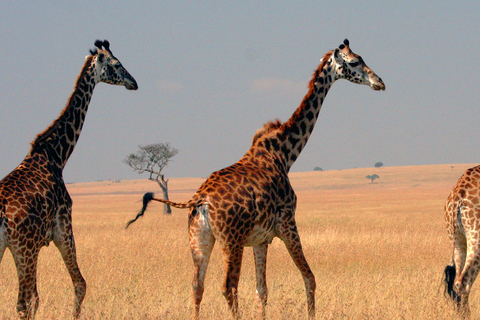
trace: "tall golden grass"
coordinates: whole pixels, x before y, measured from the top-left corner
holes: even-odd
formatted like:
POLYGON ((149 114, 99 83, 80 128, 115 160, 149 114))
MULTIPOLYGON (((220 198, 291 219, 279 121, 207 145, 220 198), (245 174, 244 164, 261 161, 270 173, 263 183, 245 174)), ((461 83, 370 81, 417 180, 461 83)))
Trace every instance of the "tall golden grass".
MULTIPOLYGON (((318 319, 455 319, 453 308, 443 296, 442 277, 444 268, 450 261, 451 252, 443 220, 443 204, 452 187, 469 164, 369 168, 334 171, 291 173, 291 182, 298 196, 297 223, 306 257, 317 279, 316 303, 318 319), (381 177, 373 183, 365 177, 374 173, 381 177)), ((186 210, 173 209, 173 215, 163 215, 162 204, 152 203, 144 217, 125 230, 125 223, 136 215, 144 192, 158 190, 156 184, 146 180, 71 183, 68 188, 74 201, 73 220, 79 264, 88 286, 82 312, 82 319, 187 319, 191 317, 191 283, 193 268, 188 245, 186 210)), ((269 293, 267 319, 306 319, 306 299, 303 281, 281 241, 276 238, 269 248, 267 270, 269 293)), ((71 317, 73 291, 70 279, 54 244, 41 250, 38 268, 38 289, 41 296, 37 319, 67 319, 71 317)), ((221 292, 223 265, 220 249, 215 248, 209 266, 201 312, 201 319, 228 319, 230 315, 221 292)), ((0 319, 16 319, 17 279, 13 260, 7 249, 0 267, 0 319)), ((252 250, 246 247, 239 287, 239 303, 243 319, 257 318, 254 266, 252 250)), ((186 201, 204 180, 199 178, 170 179, 170 200, 186 201)), ((473 317, 480 317, 479 296, 474 285, 470 299, 473 317)))

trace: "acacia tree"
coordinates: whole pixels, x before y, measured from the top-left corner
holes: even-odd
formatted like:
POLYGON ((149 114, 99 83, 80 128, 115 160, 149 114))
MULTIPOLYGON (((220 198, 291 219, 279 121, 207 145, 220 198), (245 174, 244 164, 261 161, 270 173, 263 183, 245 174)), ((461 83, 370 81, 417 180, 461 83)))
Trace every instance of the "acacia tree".
POLYGON ((380 177, 376 174, 372 174, 374 175, 368 175, 364 178, 370 179, 373 185, 375 179, 379 179, 380 177))
MULTIPOLYGON (((137 153, 132 153, 125 157, 126 158, 122 161, 140 174, 145 173, 149 173, 149 180, 157 182, 162 190, 164 199, 168 200, 168 179, 165 179, 164 174, 162 174, 162 170, 166 167, 171 160, 171 158, 177 154, 178 150, 170 146, 170 144, 156 143, 157 144, 140 145, 137 153)), ((164 203, 164 214, 170 214, 171 210, 170 206, 164 203)))

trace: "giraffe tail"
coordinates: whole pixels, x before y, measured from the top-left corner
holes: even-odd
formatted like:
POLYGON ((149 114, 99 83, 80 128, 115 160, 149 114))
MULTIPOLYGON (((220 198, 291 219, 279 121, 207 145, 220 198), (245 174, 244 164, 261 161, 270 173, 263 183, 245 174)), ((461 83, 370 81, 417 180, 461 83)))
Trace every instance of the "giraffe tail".
POLYGON ((152 200, 164 203, 172 206, 178 208, 187 208, 191 206, 191 200, 187 202, 183 203, 176 203, 171 201, 158 198, 154 198, 154 193, 150 192, 144 194, 143 201, 143 205, 141 209, 138 213, 136 217, 128 222, 125 228, 126 229, 134 222, 139 218, 143 216, 146 210, 148 205, 152 200))
POLYGON ((144 204, 145 202, 145 197, 149 194, 148 197, 151 197, 149 201, 153 200, 154 201, 162 202, 163 203, 172 206, 176 208, 184 209, 185 208, 189 208, 195 205, 197 202, 192 199, 186 202, 180 203, 172 202, 172 201, 159 198, 155 198, 153 193, 147 193, 144 197, 144 204))
POLYGON ((142 217, 146 210, 149 202, 153 199, 154 193, 150 193, 152 192, 148 193, 145 193, 143 199, 143 204, 142 208, 138 213, 134 219, 130 220, 127 224, 125 228, 126 229, 134 222, 140 217, 142 217))
POLYGON ((455 303, 459 304, 460 302, 460 296, 455 292, 453 288, 454 282, 456 275, 455 263, 452 264, 447 266, 444 271, 445 276, 444 283, 445 287, 444 291, 444 295, 448 294, 448 295, 455 303))

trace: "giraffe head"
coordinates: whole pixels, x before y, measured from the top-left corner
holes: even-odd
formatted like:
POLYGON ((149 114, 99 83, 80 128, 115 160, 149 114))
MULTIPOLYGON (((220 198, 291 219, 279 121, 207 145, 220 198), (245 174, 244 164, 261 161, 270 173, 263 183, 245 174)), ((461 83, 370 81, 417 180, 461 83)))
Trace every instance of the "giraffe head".
POLYGON ((352 52, 349 46, 349 42, 346 38, 343 43, 339 47, 334 49, 332 54, 333 58, 332 60, 334 64, 338 78, 342 78, 354 83, 368 85, 374 90, 385 90, 385 85, 380 77, 379 77, 366 65, 361 56, 352 52))
POLYGON ((93 57, 93 63, 95 64, 95 68, 99 77, 99 81, 114 85, 123 85, 129 90, 137 90, 138 86, 135 80, 123 66, 119 60, 115 57, 109 47, 109 42, 106 40, 103 41, 97 40, 94 45, 99 49, 91 50, 90 52, 93 57))

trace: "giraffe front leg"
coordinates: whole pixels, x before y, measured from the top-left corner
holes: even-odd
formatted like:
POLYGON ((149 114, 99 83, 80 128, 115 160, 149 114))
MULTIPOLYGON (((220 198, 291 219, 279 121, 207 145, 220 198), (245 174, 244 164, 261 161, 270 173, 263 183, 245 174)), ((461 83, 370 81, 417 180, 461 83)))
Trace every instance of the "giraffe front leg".
POLYGON ((34 319, 39 305, 39 298, 37 290, 36 279, 38 253, 39 249, 35 248, 32 250, 27 252, 13 249, 12 252, 16 266, 19 283, 17 306, 17 312, 21 320, 22 319, 34 319))
POLYGON ((268 295, 268 291, 266 281, 266 261, 268 248, 268 244, 266 243, 261 245, 255 246, 253 247, 255 263, 256 272, 257 292, 257 296, 259 301, 261 313, 261 319, 266 319, 266 308, 268 295))
POLYGON ((295 221, 290 221, 292 222, 286 224, 281 233, 281 238, 284 242, 289 253, 295 264, 301 273, 305 284, 307 299, 308 319, 315 319, 315 294, 316 286, 315 277, 312 272, 307 262, 303 252, 301 243, 296 226, 295 221))
POLYGON ((69 273, 73 283, 74 287, 74 291, 75 297, 73 314, 74 318, 78 318, 80 314, 81 310, 81 305, 84 299, 86 292, 86 283, 81 273, 77 263, 76 254, 75 244, 73 234, 70 228, 70 232, 66 235, 62 237, 58 237, 54 238, 54 242, 56 246, 60 252, 63 259, 65 265, 69 273))

